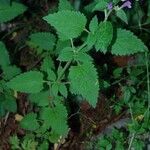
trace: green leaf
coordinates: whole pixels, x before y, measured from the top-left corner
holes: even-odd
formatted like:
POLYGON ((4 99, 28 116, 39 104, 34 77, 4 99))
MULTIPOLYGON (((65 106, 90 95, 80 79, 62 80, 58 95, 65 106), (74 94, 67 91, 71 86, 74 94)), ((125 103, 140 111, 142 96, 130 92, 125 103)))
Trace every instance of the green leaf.
POLYGON ((119 78, 120 77, 123 70, 122 68, 116 68, 113 72, 114 79, 115 78, 119 78))
POLYGON ((9 80, 21 73, 20 67, 19 69, 18 67, 14 65, 15 66, 8 66, 4 68, 3 73, 3 77, 5 80, 9 80))
POLYGON ((87 41, 87 45, 88 49, 91 49, 95 44, 97 39, 97 35, 95 34, 89 33, 87 39, 86 43, 87 41))
POLYGON ((48 106, 50 101, 50 95, 49 91, 42 91, 42 92, 34 94, 30 94, 29 97, 29 101, 38 105, 39 106, 43 106, 41 107, 46 106, 48 106))
POLYGON ((27 93, 36 93, 40 92, 43 88, 43 74, 41 72, 35 71, 29 71, 31 72, 27 72, 19 75, 14 78, 5 84, 8 86, 8 87, 14 90, 27 93))
POLYGON ((0 41, 0 65, 2 68, 3 69, 4 69, 11 64, 10 63, 9 55, 6 48, 4 44, 0 41))
POLYGON ((73 10, 73 8, 68 0, 59 0, 58 10, 60 11, 65 10, 73 10))
POLYGON ((50 142, 53 143, 57 143, 60 138, 60 135, 59 134, 54 132, 55 131, 51 131, 49 138, 50 142))
POLYGON ((39 126, 38 122, 36 118, 37 118, 37 114, 33 113, 30 113, 25 116, 24 117, 21 121, 20 124, 20 126, 24 129, 31 131, 34 131, 39 128, 39 126))
POLYGON ((59 91, 61 94, 62 95, 66 98, 67 98, 68 94, 68 92, 67 88, 65 84, 60 84, 59 87, 59 91))
POLYGON ((42 120, 44 120, 44 123, 56 133, 60 135, 66 135, 68 131, 67 118, 67 111, 65 107, 66 106, 64 106, 61 104, 57 104, 55 107, 51 108, 48 107, 43 109, 41 112, 41 116, 40 114, 42 120))
POLYGON ((4 105, 6 110, 10 112, 16 112, 17 110, 17 106, 16 99, 15 98, 11 96, 5 95, 5 100, 4 105))
POLYGON ((72 49, 71 47, 66 47, 68 48, 63 49, 60 54, 58 58, 58 60, 63 61, 69 61, 73 60, 79 62, 91 62, 92 60, 92 58, 85 52, 80 51, 72 49))
POLYGON ((109 3, 104 0, 102 0, 98 2, 93 9, 93 11, 103 11, 105 8, 106 10, 106 8, 108 4, 109 3))
POLYGON ((58 40, 56 46, 55 54, 60 54, 60 53, 64 48, 69 47, 70 47, 71 44, 69 43, 71 43, 70 40, 64 41, 58 40))
POLYGON ((71 47, 67 47, 65 48, 61 51, 59 56, 58 59, 60 61, 69 61, 73 59, 74 55, 74 51, 71 47))
POLYGON ((107 49, 111 42, 113 37, 113 28, 111 22, 105 21, 106 22, 101 22, 99 26, 99 30, 97 32, 97 41, 95 45, 95 47, 97 51, 99 50, 104 53, 108 52, 107 51, 107 49))
POLYGON ((49 145, 47 141, 46 140, 42 142, 38 148, 38 150, 48 150, 49 149, 49 145))
POLYGON ((9 142, 11 146, 11 149, 13 150, 20 149, 19 142, 20 144, 20 141, 18 137, 14 135, 9 138, 9 142))
POLYGON ((112 47, 112 54, 119 55, 129 55, 134 54, 139 52, 143 52, 147 50, 147 48, 142 41, 135 36, 131 31, 128 31, 124 29, 118 29, 117 32, 117 38, 115 43, 112 47))
POLYGON ((56 79, 56 75, 52 69, 51 71, 50 67, 48 70, 47 68, 47 75, 48 75, 47 79, 51 81, 55 81, 56 79))
POLYGON ((71 92, 75 94, 82 95, 89 103, 90 104, 94 107, 95 107, 97 102, 99 91, 99 87, 98 78, 96 70, 93 65, 94 64, 88 63, 83 64, 78 66, 73 66, 70 68, 69 77, 71 84, 70 83, 71 92))
POLYGON ((13 19, 19 15, 25 12, 27 8, 22 4, 20 3, 14 2, 13 1, 11 6, 9 3, 6 3, 0 2, 0 23, 9 21, 13 19))
POLYGON ((75 56, 74 54, 74 59, 75 61, 85 63, 92 62, 92 60, 93 60, 91 56, 84 52, 79 51, 78 54, 77 52, 75 56))
POLYGON ((54 63, 51 57, 50 56, 46 56, 44 59, 42 64, 40 70, 47 72, 47 69, 50 68, 54 69, 55 68, 54 63))
POLYGON ((96 16, 94 17, 93 17, 89 25, 89 28, 92 33, 95 33, 96 29, 97 31, 98 25, 98 20, 96 16))
POLYGON ((116 14, 118 18, 119 18, 127 24, 128 24, 128 19, 126 14, 123 9, 119 9, 121 10, 116 11, 116 14))
POLYGON ((58 32, 62 37, 63 35, 64 40, 68 40, 69 39, 78 37, 80 35, 84 29, 86 24, 86 20, 87 21, 85 16, 79 12, 71 11, 68 10, 64 11, 60 11, 56 13, 52 14, 47 15, 49 16, 44 17, 44 21, 45 20, 50 24, 55 27, 58 32))
POLYGON ((57 96, 59 91, 59 84, 58 83, 54 83, 53 85, 52 83, 52 88, 51 89, 54 96, 57 96))
POLYGON ((37 32, 39 33, 34 33, 31 35, 30 35, 29 39, 30 37, 30 41, 28 41, 28 44, 33 47, 35 48, 39 48, 37 50, 38 53, 41 53, 42 50, 52 51, 54 47, 56 40, 55 36, 53 34, 46 32, 37 32))

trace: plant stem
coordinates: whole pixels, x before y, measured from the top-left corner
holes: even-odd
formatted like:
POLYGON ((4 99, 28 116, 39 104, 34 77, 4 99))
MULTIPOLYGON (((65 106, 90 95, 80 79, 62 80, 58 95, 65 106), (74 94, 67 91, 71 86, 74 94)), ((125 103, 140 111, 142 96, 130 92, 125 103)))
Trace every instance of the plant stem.
POLYGON ((130 150, 132 146, 133 141, 135 137, 135 133, 133 133, 129 144, 128 150, 130 150))
POLYGON ((84 31, 88 33, 89 34, 90 34, 90 30, 89 32, 85 27, 84 31))
POLYGON ((72 48, 74 49, 75 48, 73 42, 72 38, 71 40, 70 38, 72 48))
POLYGON ((79 52, 81 50, 87 45, 87 43, 83 43, 78 49, 77 51, 79 52))
MULTIPOLYGON (((72 61, 73 60, 71 60, 67 62, 60 74, 57 80, 59 82, 63 76, 65 72, 68 68, 70 65, 72 61)), ((75 49, 73 42, 72 38, 71 40, 70 38, 72 48, 75 49)))
MULTIPOLYGON (((131 137, 128 149, 129 150, 131 149, 133 141, 135 137, 135 134, 137 133, 132 133, 132 137, 131 137)), ((129 107, 132 121, 134 124, 134 119, 132 110, 131 105, 129 102, 129 107)))
POLYGON ((104 11, 105 17, 104 21, 108 21, 107 20, 113 9, 108 11, 109 12, 107 12, 106 8, 104 11))
POLYGON ((73 60, 69 61, 68 61, 61 72, 57 80, 58 81, 60 81, 68 67, 69 67, 72 61, 73 60))

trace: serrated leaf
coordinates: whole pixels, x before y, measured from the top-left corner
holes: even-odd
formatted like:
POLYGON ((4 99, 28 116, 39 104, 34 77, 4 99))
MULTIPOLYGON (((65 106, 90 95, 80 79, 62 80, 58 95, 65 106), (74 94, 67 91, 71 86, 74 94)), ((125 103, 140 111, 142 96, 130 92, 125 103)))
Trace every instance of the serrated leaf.
POLYGON ((26 11, 27 8, 22 4, 20 3, 14 2, 13 1, 11 6, 9 3, 6 3, 0 2, 0 23, 5 22, 6 22, 13 19, 19 15, 26 11))
POLYGON ((31 34, 29 38, 30 38, 30 41, 28 41, 28 44, 33 47, 35 48, 39 48, 37 50, 38 53, 41 53, 42 50, 52 51, 54 47, 56 40, 55 36, 53 34, 46 32, 37 32, 39 33, 35 33, 31 34), (38 50, 39 49, 41 50, 38 50))
POLYGON ((44 122, 46 125, 46 126, 50 128, 51 127, 54 132, 60 135, 66 135, 68 130, 67 119, 67 111, 65 107, 66 106, 64 106, 61 104, 57 104, 55 107, 51 108, 48 107, 43 109, 41 112, 41 116, 40 114, 42 120, 44 120, 44 122))
POLYGON ((101 22, 99 26, 99 30, 97 32, 97 40, 95 46, 95 47, 97 51, 102 51, 100 52, 106 53, 107 51, 107 49, 111 42, 113 37, 113 28, 111 22, 105 21, 106 22, 101 22))
POLYGON ((54 96, 57 96, 59 91, 59 84, 58 83, 54 83, 54 85, 53 83, 51 89, 54 96))
POLYGON ((85 63, 92 62, 92 60, 93 60, 91 56, 84 52, 80 52, 80 50, 74 57, 74 59, 75 61, 85 63))
POLYGON ((89 33, 87 39, 86 43, 87 41, 87 45, 88 49, 91 49, 94 45, 95 44, 97 39, 97 35, 95 34, 89 33))
POLYGON ((69 61, 73 59, 74 55, 74 51, 71 47, 67 47, 65 48, 61 51, 59 56, 58 59, 60 61, 69 61))
POLYGON ((94 107, 95 107, 97 102, 99 90, 99 86, 97 73, 95 68, 94 68, 93 64, 89 63, 87 63, 77 66, 73 66, 70 68, 69 77, 71 84, 70 83, 71 92, 75 94, 82 95, 89 103, 90 104, 94 107))
POLYGON ((68 10, 64 11, 60 11, 56 13, 52 14, 47 15, 49 16, 44 17, 44 21, 45 20, 50 24, 56 28, 57 32, 61 34, 62 36, 63 34, 63 39, 65 40, 78 37, 81 34, 85 27, 86 23, 86 21, 87 21, 85 16, 79 12, 71 11, 68 10))
POLYGON ((20 124, 20 126, 24 129, 31 131, 33 131, 39 128, 39 126, 38 122, 36 118, 37 118, 37 114, 33 113, 30 113, 25 116, 24 117, 21 121, 20 124))
POLYGON ((45 106, 48 106, 50 101, 50 99, 49 95, 50 95, 49 91, 42 91, 42 92, 34 94, 30 94, 29 97, 29 101, 38 105, 39 106, 43 106, 41 107, 45 106))
POLYGON ((8 87, 14 90, 27 93, 36 93, 40 92, 43 88, 43 74, 41 72, 35 71, 29 71, 31 72, 27 72, 19 75, 14 78, 5 84, 8 86, 8 87))
POLYGON ((139 52, 143 52, 147 50, 147 48, 142 41, 135 36, 132 32, 124 29, 118 29, 117 32, 117 38, 115 43, 112 47, 112 54, 124 56, 122 55, 129 55, 134 54, 139 52))
POLYGON ((67 98, 68 94, 68 92, 67 88, 65 84, 60 84, 59 86, 59 90, 60 94, 66 98, 67 98))
POLYGON ((56 75, 52 69, 51 71, 50 67, 48 70, 47 68, 47 76, 48 74, 47 79, 51 81, 55 81, 56 79, 56 75))
POLYGON ((9 55, 5 46, 4 43, 3 44, 0 40, 0 67, 1 65, 2 69, 6 69, 4 68, 10 65, 10 62, 9 55))
POLYGON ((92 33, 93 33, 97 30, 98 26, 98 20, 96 16, 94 17, 93 17, 89 25, 89 28, 92 33))
POLYGON ((59 0, 58 10, 60 11, 65 10, 73 10, 73 7, 72 7, 70 2, 67 0, 59 0))
POLYGON ((119 9, 121 10, 116 11, 116 14, 118 18, 119 18, 127 24, 128 24, 128 19, 126 14, 123 9, 119 9))
POLYGON ((64 41, 58 40, 57 43, 56 47, 55 54, 60 54, 60 53, 64 48, 69 47, 70 47, 71 44, 69 43, 71 43, 70 40, 64 41))
POLYGON ((46 56, 44 59, 42 64, 40 70, 47 72, 47 69, 50 68, 54 69, 55 68, 54 63, 51 57, 50 56, 46 56))
POLYGON ((108 4, 109 3, 104 0, 102 0, 98 2, 95 6, 92 11, 103 11, 105 8, 106 10, 106 8, 108 4))

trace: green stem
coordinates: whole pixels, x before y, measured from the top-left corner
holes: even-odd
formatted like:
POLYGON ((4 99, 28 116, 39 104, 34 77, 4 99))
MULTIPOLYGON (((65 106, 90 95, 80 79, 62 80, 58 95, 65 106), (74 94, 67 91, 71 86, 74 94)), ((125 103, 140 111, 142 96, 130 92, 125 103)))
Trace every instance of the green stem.
POLYGON ((89 32, 85 27, 84 31, 88 33, 89 34, 90 34, 90 30, 89 32))
MULTIPOLYGON (((71 60, 67 62, 60 74, 57 80, 59 82, 68 68, 70 65, 72 61, 73 60, 71 60)), ((70 39, 72 48, 75 50, 74 43, 73 45, 73 41, 74 40, 70 39)))
POLYGON ((132 144, 134 140, 135 136, 135 133, 133 133, 129 144, 128 150, 131 150, 132 144))
POLYGON ((109 16, 111 13, 113 9, 108 11, 109 12, 107 12, 106 8, 104 11, 105 17, 104 21, 107 21, 109 16))
POLYGON ((73 60, 69 61, 68 61, 61 72, 57 80, 58 81, 60 81, 63 76, 65 72, 68 68, 70 65, 72 61, 73 60))
POLYGON ((87 45, 87 43, 83 43, 78 49, 77 51, 79 52, 81 50, 87 45))

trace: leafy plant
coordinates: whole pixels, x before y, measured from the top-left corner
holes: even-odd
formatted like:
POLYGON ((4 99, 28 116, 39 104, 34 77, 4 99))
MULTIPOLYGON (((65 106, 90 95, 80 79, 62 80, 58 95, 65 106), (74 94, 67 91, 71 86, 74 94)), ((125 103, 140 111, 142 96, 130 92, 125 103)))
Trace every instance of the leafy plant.
MULTIPOLYGON (((26 46, 30 47, 36 51, 35 55, 41 58, 38 65, 27 71, 23 71, 15 65, 9 55, 9 51, 5 46, 4 41, 0 41, 0 68, 2 73, 0 83, 0 116, 4 116, 5 114, 10 112, 15 113, 17 110, 17 105, 16 100, 19 92, 28 94, 28 100, 36 109, 27 113, 20 122, 20 127, 28 132, 33 134, 33 138, 30 139, 26 137, 21 141, 17 136, 10 137, 10 143, 13 149, 22 149, 26 150, 31 149, 48 149, 48 142, 55 143, 66 137, 69 131, 68 118, 69 111, 67 106, 67 102, 70 96, 80 96, 82 100, 87 101, 91 107, 95 108, 101 91, 106 89, 113 85, 119 84, 121 90, 120 101, 113 107, 118 114, 124 106, 127 106, 131 116, 132 116, 132 122, 128 127, 129 135, 134 134, 134 141, 124 141, 127 136, 117 130, 113 130, 111 136, 105 136, 97 142, 96 148, 105 149, 112 149, 114 145, 116 150, 121 150, 126 148, 128 144, 130 149, 133 146, 137 148, 138 138, 135 138, 135 133, 141 134, 148 130, 150 102, 149 101, 150 98, 149 75, 148 48, 142 40, 143 38, 138 37, 131 29, 124 26, 128 24, 129 20, 130 19, 127 12, 124 8, 131 8, 131 1, 109 0, 95 0, 84 8, 84 10, 80 11, 76 10, 76 8, 66 0, 60 0, 57 8, 55 12, 44 16, 42 21, 47 24, 51 28, 50 32, 37 31, 33 30, 26 42, 26 46), (114 56, 126 56, 138 54, 142 55, 143 53, 147 56, 144 57, 146 69, 135 67, 116 68, 113 72, 113 79, 116 83, 108 83, 111 81, 105 81, 105 77, 100 74, 99 65, 98 67, 92 53, 114 56), (140 80, 139 75, 143 74, 147 73, 147 90, 144 85, 144 91, 142 94, 136 91, 140 80), (137 118, 142 115, 145 123, 141 123, 137 118), (96 11, 100 11, 104 17, 100 18, 96 11), (120 19, 122 26, 117 24, 118 18, 120 19), (135 110, 138 109, 143 110, 139 112, 137 111, 131 112, 132 109, 135 110), (126 76, 122 80, 122 76, 125 71, 126 76), (148 102, 148 109, 144 107, 148 102), (105 84, 101 86, 101 80, 105 84), (146 92, 148 98, 144 98, 146 92), (43 140, 43 144, 38 142, 43 140), (146 118, 144 114, 148 114, 146 118)), ((13 1, 11 5, 4 1, 0 1, 0 24, 9 21, 22 14, 27 10, 27 7, 20 3, 13 1)), ((118 97, 114 95, 111 100, 115 101, 118 97)), ((142 141, 139 147, 143 149, 143 145, 142 141)))

